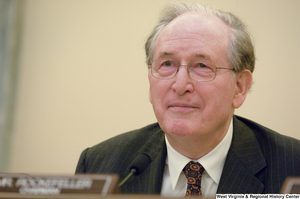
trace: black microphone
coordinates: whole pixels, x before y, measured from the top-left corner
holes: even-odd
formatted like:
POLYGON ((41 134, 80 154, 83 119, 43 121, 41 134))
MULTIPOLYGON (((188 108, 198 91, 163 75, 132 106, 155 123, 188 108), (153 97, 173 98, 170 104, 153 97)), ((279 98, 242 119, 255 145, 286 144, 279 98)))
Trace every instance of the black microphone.
POLYGON ((151 159, 147 154, 143 153, 139 153, 132 162, 130 168, 130 172, 123 180, 118 186, 120 187, 133 175, 139 175, 144 172, 149 165, 150 165, 151 161, 151 159))

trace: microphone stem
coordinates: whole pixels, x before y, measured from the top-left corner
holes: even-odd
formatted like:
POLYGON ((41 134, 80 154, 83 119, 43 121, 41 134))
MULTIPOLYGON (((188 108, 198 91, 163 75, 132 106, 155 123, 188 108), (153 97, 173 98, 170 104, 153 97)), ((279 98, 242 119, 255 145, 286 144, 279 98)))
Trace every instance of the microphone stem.
POLYGON ((137 170, 133 168, 134 169, 131 169, 130 173, 126 176, 118 186, 119 187, 121 187, 131 176, 135 174, 137 170))

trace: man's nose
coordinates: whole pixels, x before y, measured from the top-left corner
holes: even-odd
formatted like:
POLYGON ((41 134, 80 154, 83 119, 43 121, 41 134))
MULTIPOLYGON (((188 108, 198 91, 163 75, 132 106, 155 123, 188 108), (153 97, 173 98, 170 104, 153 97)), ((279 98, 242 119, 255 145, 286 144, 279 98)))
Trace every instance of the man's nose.
POLYGON ((172 89, 177 93, 180 95, 182 95, 186 93, 190 93, 194 91, 194 89, 193 80, 190 78, 188 70, 186 65, 181 65, 179 68, 177 73, 175 77, 175 81, 173 85, 172 84, 172 89))

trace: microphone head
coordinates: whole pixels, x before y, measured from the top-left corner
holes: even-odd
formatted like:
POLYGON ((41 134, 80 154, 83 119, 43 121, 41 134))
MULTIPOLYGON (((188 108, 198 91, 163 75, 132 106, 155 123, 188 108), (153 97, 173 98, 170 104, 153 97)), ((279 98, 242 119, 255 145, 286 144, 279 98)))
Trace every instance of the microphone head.
POLYGON ((132 162, 130 168, 130 170, 134 169, 137 171, 133 174, 135 175, 139 175, 144 172, 149 165, 150 165, 151 161, 151 159, 147 154, 143 153, 139 153, 132 162))

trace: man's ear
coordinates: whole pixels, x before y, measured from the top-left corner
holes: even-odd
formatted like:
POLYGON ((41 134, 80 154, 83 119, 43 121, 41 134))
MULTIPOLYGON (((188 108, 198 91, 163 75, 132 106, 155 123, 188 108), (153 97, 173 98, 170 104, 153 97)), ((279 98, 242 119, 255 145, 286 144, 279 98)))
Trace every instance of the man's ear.
POLYGON ((252 74, 249 70, 245 70, 240 72, 239 72, 236 77, 236 88, 235 95, 233 101, 233 107, 236 109, 240 107, 243 103, 246 98, 248 92, 252 83, 252 74))

